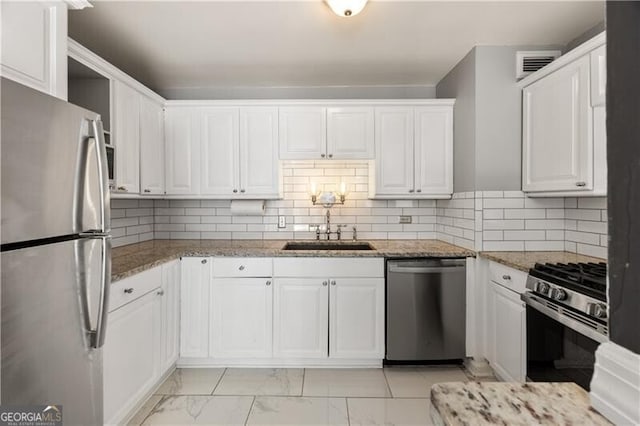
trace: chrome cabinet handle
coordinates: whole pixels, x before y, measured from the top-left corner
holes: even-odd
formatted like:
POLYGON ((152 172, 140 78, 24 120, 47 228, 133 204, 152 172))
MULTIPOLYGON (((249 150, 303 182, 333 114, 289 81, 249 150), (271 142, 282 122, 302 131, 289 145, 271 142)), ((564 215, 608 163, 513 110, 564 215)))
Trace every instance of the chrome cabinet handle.
POLYGON ((586 186, 586 182, 576 182, 575 186, 576 185, 578 187, 584 187, 586 186))
POLYGON ((501 277, 505 280, 511 280, 511 276, 510 275, 506 275, 506 274, 501 277))
POLYGON ((413 193, 414 191, 414 189, 410 189, 409 192, 409 193, 413 193))
POLYGON ((240 191, 241 193, 245 193, 245 189, 241 189, 240 191))
POLYGON ((325 158, 327 156, 325 154, 321 154, 321 158, 325 158))
POLYGON ((239 191, 237 189, 233 189, 233 193, 237 193, 239 191))
POLYGON ((333 158, 333 154, 329 154, 328 156, 329 158, 333 158))
POLYGON ((124 293, 128 294, 132 294, 134 290, 133 288, 126 288, 125 290, 124 288, 124 293))
POLYGON ((244 267, 246 266, 242 265, 237 268, 241 271, 242 271, 246 268, 244 267))
POLYGON ((419 189, 415 192, 421 193, 422 191, 423 190, 419 189))
POLYGON ((201 262, 202 264, 206 264, 207 263, 207 259, 203 259, 201 262))
POLYGON ((327 281, 323 281, 322 284, 323 286, 327 286, 328 284, 328 282, 327 281))
POLYGON ((158 290, 156 294, 160 296, 163 296, 165 294, 164 290, 158 290))
POLYGON ((335 280, 331 280, 331 285, 334 286, 336 285, 336 281, 335 280))
POLYGON ((122 191, 127 192, 127 191, 126 187, 122 186, 118 186, 117 189, 118 191, 122 191))
POLYGON ((150 193, 152 191, 148 189, 144 189, 145 194, 146 193, 150 193))
POLYGON ((270 286, 271 285, 271 281, 266 281, 266 286, 270 286))

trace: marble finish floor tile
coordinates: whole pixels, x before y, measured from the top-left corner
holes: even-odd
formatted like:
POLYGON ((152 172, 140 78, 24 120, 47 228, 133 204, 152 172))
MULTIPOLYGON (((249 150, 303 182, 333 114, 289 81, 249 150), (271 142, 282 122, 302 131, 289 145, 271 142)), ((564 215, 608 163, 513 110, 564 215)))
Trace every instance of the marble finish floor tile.
POLYGON ((187 368, 183 369, 176 369, 172 375, 164 382, 156 392, 156 394, 163 395, 211 395, 224 372, 224 368, 187 368))
POLYGON ((431 425, 432 423, 430 416, 428 399, 392 399, 370 398, 347 398, 350 426, 404 426, 431 425))
POLYGON ((162 395, 152 395, 142 406, 138 411, 131 419, 128 424, 128 426, 138 426, 142 424, 145 419, 150 413, 152 410, 162 398, 162 395))
POLYGON ((450 367, 435 367, 407 368, 401 367, 385 368, 384 372, 393 396, 393 397, 424 398, 429 398, 431 386, 436 383, 447 382, 466 382, 470 380, 460 367, 450 367))
POLYGON ((302 392, 304 369, 284 369, 262 368, 228 368, 214 391, 214 395, 259 395, 282 396, 300 396, 302 392))
POLYGON ((223 425, 227 426, 236 425, 244 425, 254 398, 249 396, 240 397, 236 396, 165 396, 154 408, 142 425, 223 425))
POLYGON ((318 398, 296 397, 256 397, 246 425, 312 425, 316 426, 323 425, 349 425, 346 402, 345 398, 318 398))
POLYGON ((347 397, 391 397, 382 369, 307 369, 305 373, 303 396, 347 397))

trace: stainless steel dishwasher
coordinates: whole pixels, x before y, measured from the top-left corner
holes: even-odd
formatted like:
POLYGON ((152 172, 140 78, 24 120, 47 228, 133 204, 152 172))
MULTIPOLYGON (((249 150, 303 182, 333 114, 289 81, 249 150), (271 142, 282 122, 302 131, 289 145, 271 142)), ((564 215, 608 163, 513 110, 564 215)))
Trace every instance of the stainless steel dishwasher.
POLYGON ((407 260, 387 260, 386 297, 386 359, 390 361, 431 361, 460 359, 465 358, 466 259, 447 259, 426 258, 407 260))

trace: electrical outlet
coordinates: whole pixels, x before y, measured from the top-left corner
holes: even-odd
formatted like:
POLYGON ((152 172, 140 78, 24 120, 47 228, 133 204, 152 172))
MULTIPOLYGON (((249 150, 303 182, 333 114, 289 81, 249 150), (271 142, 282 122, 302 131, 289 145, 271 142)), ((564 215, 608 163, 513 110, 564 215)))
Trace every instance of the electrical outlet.
POLYGON ((286 217, 284 216, 279 216, 278 219, 278 228, 286 228, 286 217))
POLYGON ((399 219, 398 223, 403 224, 411 224, 412 222, 412 216, 399 216, 399 219))

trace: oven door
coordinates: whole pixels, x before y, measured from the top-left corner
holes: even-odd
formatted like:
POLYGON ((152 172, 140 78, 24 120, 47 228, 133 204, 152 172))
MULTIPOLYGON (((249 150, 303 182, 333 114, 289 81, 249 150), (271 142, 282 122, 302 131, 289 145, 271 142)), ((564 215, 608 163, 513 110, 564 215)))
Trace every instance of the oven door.
POLYGON ((606 324, 595 320, 578 312, 571 310, 530 292, 526 292, 521 296, 526 305, 527 355, 527 380, 537 382, 574 382, 588 391, 593 374, 595 361, 595 352, 599 344, 608 340, 606 324))

